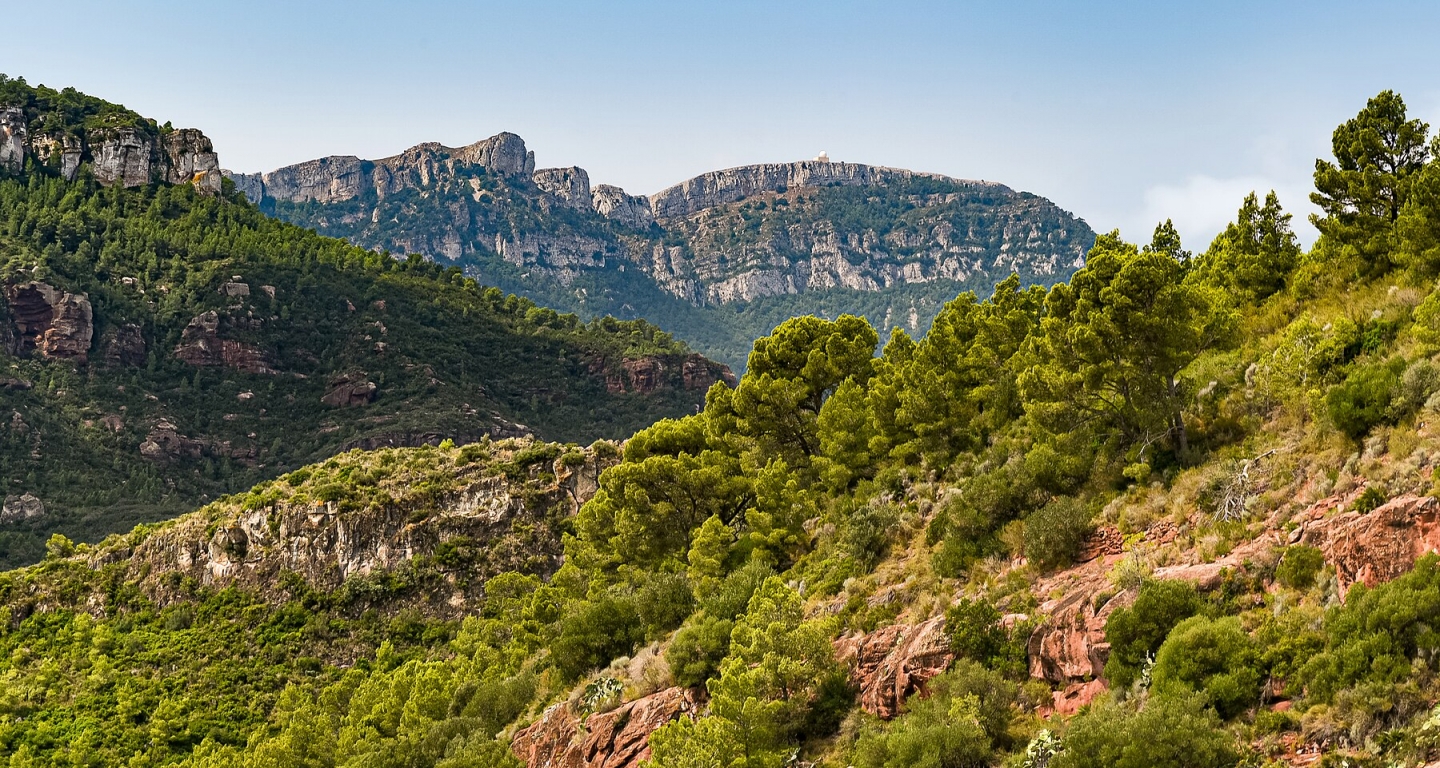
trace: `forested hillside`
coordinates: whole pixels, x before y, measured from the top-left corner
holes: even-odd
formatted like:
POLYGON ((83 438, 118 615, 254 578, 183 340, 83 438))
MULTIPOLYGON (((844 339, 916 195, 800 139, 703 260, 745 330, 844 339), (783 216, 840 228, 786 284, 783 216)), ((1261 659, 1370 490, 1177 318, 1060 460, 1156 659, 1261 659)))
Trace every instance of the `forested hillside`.
MULTIPOLYGON (((11 119, 6 146, 20 149, 0 166, 0 474, 5 505, 0 521, 0 563, 15 565, 36 560, 52 530, 86 541, 189 510, 199 503, 354 446, 403 445, 528 433, 566 441, 625 436, 659 417, 694 412, 709 385, 729 374, 649 324, 604 318, 587 323, 488 287, 420 258, 397 260, 270 219, 221 183, 218 172, 175 178, 140 168, 180 167, 157 142, 176 133, 100 99, 0 79, 0 105, 11 119)), ((192 130, 190 162, 208 153, 208 141, 192 130)))
POLYGON ((1434 497, 1440 449, 1440 163, 1427 129, 1388 91, 1334 132, 1334 158, 1316 163, 1317 245, 1304 252, 1273 194, 1244 199, 1234 222, 1200 253, 1187 252, 1167 223, 1143 246, 1104 234, 1070 282, 1046 290, 1006 279, 985 301, 966 293, 949 302, 923 340, 896 330, 880 350, 880 333, 862 318, 792 318, 755 343, 739 387, 711 386, 702 412, 660 421, 623 443, 583 447, 511 439, 349 453, 219 500, 188 516, 87 546, 52 537, 45 562, 0 579, 9 620, 0 642, 0 748, 16 765, 371 766, 827 766, 1224 767, 1244 765, 1425 765, 1440 756, 1436 631, 1440 621, 1440 505, 1434 497))

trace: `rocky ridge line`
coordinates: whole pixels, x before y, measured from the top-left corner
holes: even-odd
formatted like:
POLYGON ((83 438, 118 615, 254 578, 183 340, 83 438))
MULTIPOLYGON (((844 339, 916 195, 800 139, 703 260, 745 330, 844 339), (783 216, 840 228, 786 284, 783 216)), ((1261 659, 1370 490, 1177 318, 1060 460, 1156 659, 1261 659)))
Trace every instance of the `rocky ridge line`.
POLYGON ((198 129, 180 129, 161 132, 158 137, 132 127, 108 127, 83 130, 79 133, 33 132, 25 111, 21 107, 0 105, 0 169, 15 173, 24 172, 27 159, 56 168, 65 179, 74 181, 83 165, 89 164, 96 180, 103 184, 134 187, 156 182, 193 185, 203 192, 214 194, 221 190, 222 178, 217 155, 210 140, 198 129))

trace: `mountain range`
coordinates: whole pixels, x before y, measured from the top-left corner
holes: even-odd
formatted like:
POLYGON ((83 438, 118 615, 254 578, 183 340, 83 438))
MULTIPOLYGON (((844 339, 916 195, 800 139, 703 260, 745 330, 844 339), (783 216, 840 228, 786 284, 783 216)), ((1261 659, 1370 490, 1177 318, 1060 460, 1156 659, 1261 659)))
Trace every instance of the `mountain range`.
POLYGON ((1044 198, 995 183, 820 158, 796 162, 753 165, 706 173, 645 197, 608 184, 593 185, 584 168, 536 168, 534 154, 516 134, 503 133, 458 149, 427 142, 378 161, 335 155, 262 173, 226 173, 240 191, 271 215, 374 250, 420 254, 540 303, 584 316, 644 317, 712 357, 741 371, 752 342, 791 316, 812 313, 834 318, 843 313, 865 315, 881 327, 903 327, 913 335, 923 334, 943 302, 968 289, 983 295, 1013 271, 1028 285, 1061 282, 1081 266, 1095 235, 1088 225, 1044 198))

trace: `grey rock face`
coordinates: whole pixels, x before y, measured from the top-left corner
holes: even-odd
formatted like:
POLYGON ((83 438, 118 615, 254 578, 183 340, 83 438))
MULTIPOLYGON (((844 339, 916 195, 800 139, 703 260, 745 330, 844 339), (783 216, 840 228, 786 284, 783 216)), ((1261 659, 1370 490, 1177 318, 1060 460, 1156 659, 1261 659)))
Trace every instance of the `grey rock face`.
POLYGON ((584 169, 576 167, 543 169, 536 171, 533 175, 534 182, 541 190, 559 199, 562 204, 568 207, 579 209, 587 209, 593 206, 588 174, 584 169))
POLYGON ((27 124, 24 112, 21 107, 0 107, 0 168, 16 172, 23 171, 27 140, 27 124))
POLYGON ((223 171, 252 202, 258 203, 264 198, 297 203, 309 202, 330 203, 354 199, 371 190, 381 198, 405 189, 429 186, 442 178, 453 176, 459 167, 474 166, 505 177, 528 176, 534 173, 534 153, 526 150, 523 138, 511 133, 503 133, 461 148, 449 148, 437 143, 420 144, 394 156, 371 161, 352 156, 332 156, 284 167, 268 173, 247 174, 223 171))
POLYGON ((210 140, 196 129, 179 129, 164 136, 163 144, 168 164, 166 181, 173 184, 191 183, 203 191, 214 194, 221 190, 222 179, 217 157, 210 140))
POLYGON ((69 134, 36 136, 32 141, 32 149, 35 156, 40 162, 51 165, 57 165, 62 176, 68 181, 73 181, 76 177, 83 158, 84 149, 83 142, 77 137, 69 134))
POLYGON ((648 197, 629 195, 622 189, 615 186, 602 184, 595 187, 592 193, 592 204, 596 212, 602 216, 623 225, 642 229, 647 228, 655 222, 648 197))
POLYGON ((94 155, 93 172, 97 181, 107 185, 119 184, 126 187, 140 186, 150 182, 152 157, 155 149, 149 137, 133 129, 125 128, 108 131, 100 136, 98 142, 92 138, 92 151, 94 155))
POLYGON ((44 516, 46 511, 43 503, 38 497, 28 494, 6 496, 0 511, 0 523, 7 523, 19 521, 36 519, 44 516))
MULTIPOLYGON (((891 181, 917 177, 956 181, 940 175, 852 163, 820 161, 802 161, 792 163, 751 165, 706 173, 661 191, 649 198, 656 218, 682 217, 716 206, 737 201, 766 192, 782 192, 788 189, 834 185, 853 186, 879 185, 891 181)), ((1004 189, 1003 185, 968 180, 966 184, 1004 189)))

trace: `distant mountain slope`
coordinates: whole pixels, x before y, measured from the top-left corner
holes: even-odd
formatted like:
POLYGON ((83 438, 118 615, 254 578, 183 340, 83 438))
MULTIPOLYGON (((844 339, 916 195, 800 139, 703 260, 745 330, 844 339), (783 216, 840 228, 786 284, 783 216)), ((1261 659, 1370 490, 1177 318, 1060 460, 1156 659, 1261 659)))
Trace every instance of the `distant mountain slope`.
POLYGON ((616 186, 592 184, 582 167, 535 169, 534 155, 515 134, 504 133, 459 149, 424 143, 392 157, 371 161, 349 156, 322 158, 262 174, 230 174, 239 189, 279 218, 374 249, 421 254, 543 303, 590 316, 644 317, 711 355, 739 368, 753 340, 790 315, 862 312, 876 322, 923 332, 943 302, 968 289, 987 296, 994 284, 1014 271, 1027 283, 1052 284, 1078 269, 1095 235, 1088 225, 1043 198, 997 184, 859 164, 821 160, 747 166, 703 174, 648 197, 631 195, 616 186))
POLYGON ((462 277, 459 271, 416 258, 401 262, 268 218, 224 185, 210 143, 198 130, 170 130, 119 106, 68 90, 59 92, 0 77, 0 479, 0 566, 34 560, 52 530, 87 540, 165 516, 348 447, 415 444, 532 432, 551 439, 581 442, 625 435, 660 418, 695 412, 710 385, 730 374, 646 323, 603 319, 588 324, 462 277))

